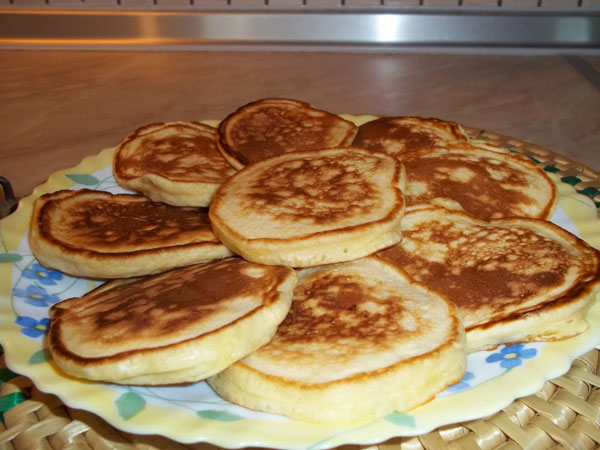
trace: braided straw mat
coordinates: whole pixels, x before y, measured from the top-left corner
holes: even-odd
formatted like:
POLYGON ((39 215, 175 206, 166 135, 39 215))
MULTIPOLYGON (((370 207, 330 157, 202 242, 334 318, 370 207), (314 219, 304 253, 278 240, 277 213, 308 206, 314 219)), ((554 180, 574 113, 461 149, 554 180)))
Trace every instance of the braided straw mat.
MULTIPOLYGON (((423 449, 494 450, 600 449, 600 346, 576 359, 568 373, 545 383, 536 394, 515 400, 511 405, 491 416, 476 420, 445 426, 422 436, 394 438, 378 445, 366 447, 347 445, 339 448, 345 450, 418 450, 423 449)), ((94 414, 65 406, 58 397, 40 392, 27 377, 16 375, 6 368, 2 354, 0 358, 0 411, 4 419, 0 423, 0 449, 134 449, 147 450, 218 449, 213 445, 202 443, 184 445, 160 436, 136 435, 119 431, 94 414)), ((600 212, 600 174, 547 150, 516 140, 485 131, 469 129, 470 135, 494 142, 526 155, 541 165, 546 171, 554 173, 581 193, 593 199, 600 212)))

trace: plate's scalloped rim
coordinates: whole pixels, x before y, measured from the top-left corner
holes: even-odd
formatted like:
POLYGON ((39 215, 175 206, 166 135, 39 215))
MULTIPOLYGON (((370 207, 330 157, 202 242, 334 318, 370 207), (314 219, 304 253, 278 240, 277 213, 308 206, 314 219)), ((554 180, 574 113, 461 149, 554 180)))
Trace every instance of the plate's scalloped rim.
MULTIPOLYGON (((535 358, 522 366, 473 388, 450 396, 440 397, 410 412, 422 423, 418 428, 402 427, 381 419, 372 423, 353 425, 319 425, 288 421, 277 422, 249 419, 233 422, 221 422, 195 417, 182 422, 179 414, 165 415, 165 407, 149 405, 144 412, 127 421, 119 417, 113 404, 116 395, 114 390, 102 384, 77 380, 62 373, 52 362, 33 365, 22 362, 23 347, 40 350, 39 342, 21 336, 16 326, 2 327, 0 342, 4 348, 7 367, 32 379, 39 390, 56 395, 68 406, 90 411, 102 417, 115 427, 127 432, 142 434, 160 434, 182 443, 205 442, 229 448, 252 446, 298 448, 329 448, 344 444, 371 445, 394 437, 421 435, 443 425, 481 418, 494 413, 509 405, 517 398, 537 392, 547 380, 557 377, 568 371, 574 359, 600 344, 600 304, 596 303, 590 312, 591 321, 595 326, 583 334, 567 340, 549 343, 542 347, 543 358, 535 358), (439 421, 440 412, 456 417, 457 410, 462 412, 458 420, 439 421), (497 398, 489 393, 503 392, 507 388, 512 388, 511 395, 505 398, 497 398), (523 378, 528 375, 536 379, 523 383, 523 378), (480 407, 475 412, 472 408, 473 402, 480 407), (483 406, 480 401, 483 396, 487 399, 483 406), (157 429, 156 423, 160 423, 163 429, 157 429), (193 425, 185 426, 193 418, 193 425), (246 433, 243 439, 239 431, 246 433), (542 370, 545 376, 538 376, 542 370)), ((91 173, 112 164, 112 157, 117 147, 108 147, 94 155, 85 157, 78 165, 52 173, 46 182, 36 187, 30 195, 20 200, 17 211, 0 221, 0 230, 7 252, 16 251, 28 228, 29 218, 35 199, 46 192, 73 187, 76 183, 65 175, 75 173, 91 173)), ((600 222, 593 202, 553 174, 549 174, 559 188, 559 203, 576 225, 583 238, 596 248, 600 248, 600 222)), ((1 296, 10 299, 12 263, 10 269, 0 266, 1 296)), ((377 116, 342 114, 346 118, 361 124, 377 116)), ((0 302, 0 324, 7 324, 6 301, 0 302)), ((207 120, 202 123, 219 124, 217 120, 207 120)))

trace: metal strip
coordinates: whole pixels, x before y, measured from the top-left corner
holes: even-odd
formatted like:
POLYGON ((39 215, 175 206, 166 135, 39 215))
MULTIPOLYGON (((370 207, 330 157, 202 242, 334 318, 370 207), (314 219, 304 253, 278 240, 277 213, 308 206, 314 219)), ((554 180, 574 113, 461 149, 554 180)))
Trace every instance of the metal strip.
POLYGON ((95 46, 112 47, 171 47, 189 48, 226 45, 311 46, 324 45, 378 47, 401 46, 422 46, 572 48, 600 49, 600 12, 592 14, 560 13, 424 12, 315 12, 196 11, 75 11, 71 10, 33 11, 0 10, 0 47, 34 46, 91 48, 95 46))

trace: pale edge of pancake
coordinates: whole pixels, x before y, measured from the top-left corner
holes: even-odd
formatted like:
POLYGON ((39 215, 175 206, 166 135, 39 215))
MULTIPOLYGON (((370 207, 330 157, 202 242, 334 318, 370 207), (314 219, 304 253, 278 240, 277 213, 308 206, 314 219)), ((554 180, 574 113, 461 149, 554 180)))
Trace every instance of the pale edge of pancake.
POLYGON ((575 336, 585 331, 588 327, 587 314, 590 309, 600 297, 600 280, 595 280, 587 283, 582 287, 575 287, 571 293, 557 299, 525 313, 518 313, 511 317, 474 327, 466 330, 467 349, 469 353, 496 348, 500 344, 511 344, 527 342, 548 341, 560 340, 575 336))
POLYGON ((106 253, 83 249, 69 249, 42 236, 38 227, 40 211, 45 203, 44 198, 40 196, 34 204, 28 237, 30 247, 33 254, 40 263, 49 268, 56 269, 70 276, 96 278, 126 278, 163 272, 173 268, 220 259, 234 255, 231 251, 220 242, 200 242, 164 248, 155 248, 129 252, 113 253, 106 253))
POLYGON ((161 347, 141 349, 111 356, 94 359, 71 354, 63 351, 64 343, 60 342, 60 311, 56 320, 52 322, 49 337, 49 347, 55 363, 67 374, 80 378, 124 384, 158 385, 202 380, 222 370, 266 344, 271 340, 278 326, 288 313, 297 277, 294 271, 290 271, 288 276, 277 288, 278 298, 267 306, 263 305, 219 329, 178 343, 161 347))
POLYGON ((239 361, 221 372, 207 379, 208 384, 224 399, 251 409, 284 415, 294 419, 319 423, 339 423, 371 420, 395 411, 408 411, 431 400, 438 393, 461 380, 466 369, 465 351, 462 342, 462 331, 460 336, 427 354, 414 357, 390 367, 354 376, 347 379, 318 384, 309 384, 275 377, 258 371, 239 361))
POLYGON ((363 257, 398 243, 401 239, 401 216, 397 216, 393 222, 382 224, 371 224, 359 227, 354 230, 341 230, 336 233, 320 233, 307 237, 280 241, 273 239, 269 240, 265 239, 249 241, 241 243, 222 233, 219 228, 214 227, 215 234, 225 246, 249 261, 263 264, 276 265, 286 265, 292 267, 310 267, 332 263, 349 261, 363 257))
POLYGON ((128 179, 121 178, 115 173, 115 178, 119 185, 124 188, 142 193, 152 200, 158 202, 163 202, 171 205, 185 207, 205 207, 209 206, 216 191, 221 183, 212 183, 200 181, 188 182, 180 182, 174 183, 165 178, 155 174, 149 173, 136 178, 128 179))

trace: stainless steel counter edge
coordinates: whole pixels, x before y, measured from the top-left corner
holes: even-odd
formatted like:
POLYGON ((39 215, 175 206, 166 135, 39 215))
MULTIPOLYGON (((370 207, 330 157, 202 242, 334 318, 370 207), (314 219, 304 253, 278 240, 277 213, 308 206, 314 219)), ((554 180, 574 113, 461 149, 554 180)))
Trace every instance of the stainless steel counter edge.
POLYGON ((276 48, 317 49, 327 47, 357 49, 373 49, 422 48, 427 47, 463 49, 536 49, 561 52, 572 50, 600 51, 600 11, 580 13, 569 11, 522 11, 416 11, 394 10, 308 11, 301 10, 247 11, 242 10, 224 11, 204 10, 194 11, 102 10, 0 10, 0 48, 153 49, 260 48, 276 48))

